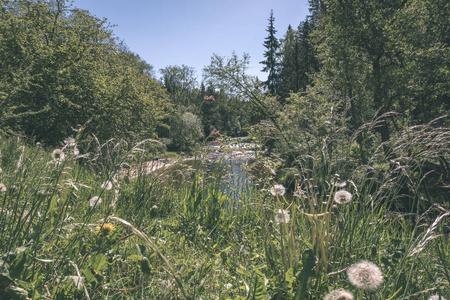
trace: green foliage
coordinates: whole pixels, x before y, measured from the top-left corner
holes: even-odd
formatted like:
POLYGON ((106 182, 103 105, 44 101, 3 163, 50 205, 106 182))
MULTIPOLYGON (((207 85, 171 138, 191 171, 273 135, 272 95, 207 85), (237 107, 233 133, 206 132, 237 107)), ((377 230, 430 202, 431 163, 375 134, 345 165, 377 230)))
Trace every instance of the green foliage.
POLYGON ((277 31, 274 26, 275 19, 273 15, 273 10, 271 10, 270 18, 268 19, 269 23, 268 27, 266 30, 269 34, 266 38, 263 45, 266 49, 263 55, 267 59, 259 63, 264 65, 262 71, 268 73, 267 79, 264 83, 267 89, 271 94, 275 94, 278 92, 279 70, 279 58, 280 54, 279 51, 280 43, 275 35, 277 31))
MULTIPOLYGON (((418 177, 416 166, 407 164, 399 171, 380 164, 374 172, 333 160, 340 147, 333 148, 333 153, 298 160, 304 167, 283 171, 285 178, 295 177, 294 195, 272 196, 266 191, 272 187, 266 174, 260 181, 261 189, 241 190, 239 200, 234 200, 221 190, 226 169, 217 168, 211 173, 196 169, 183 173, 185 180, 170 180, 163 171, 149 174, 141 167, 147 149, 152 150, 152 144, 144 142, 132 146, 112 141, 93 148, 85 163, 79 164, 80 156, 70 156, 67 148, 65 160, 57 164, 42 148, 30 147, 17 140, 1 138, 0 143, 2 172, 0 178, 8 190, 0 193, 0 222, 2 227, 0 249, 0 295, 20 299, 39 299, 43 297, 80 299, 88 295, 92 300, 107 297, 125 297, 133 299, 220 297, 226 299, 322 299, 331 289, 344 288, 355 292, 346 278, 344 269, 362 259, 371 260, 381 268, 385 279, 381 287, 364 295, 383 299, 412 296, 425 298, 430 287, 448 294, 449 249, 444 237, 448 219, 448 204, 443 202, 422 213, 413 208, 406 214, 395 207, 404 196, 403 183, 406 179, 414 187, 415 195, 412 201, 423 201, 421 197, 426 194, 425 177, 418 177), (346 182, 353 197, 347 205, 337 205, 333 200, 337 182, 346 182), (290 217, 285 223, 276 217, 279 209, 290 211, 290 217), (95 194, 103 199, 99 206, 91 207, 90 200, 95 194), (109 179, 113 187, 108 190, 104 184, 109 179), (339 181, 335 174, 338 170, 340 174, 339 181), (419 217, 410 218, 412 212, 419 217)), ((419 149, 417 141, 429 139, 428 133, 433 124, 411 129, 408 140, 399 140, 394 150, 411 152, 411 159, 418 163, 424 157, 444 153, 446 130, 434 132, 435 148, 419 149)), ((175 175, 179 175, 181 168, 171 168, 175 175)))
POLYGON ((189 112, 185 112, 181 114, 175 113, 172 117, 170 132, 171 141, 169 145, 170 148, 174 148, 183 151, 189 151, 195 147, 199 142, 203 140, 204 136, 201 120, 194 114, 189 112))
POLYGON ((82 139, 89 139, 93 133, 103 141, 112 137, 125 138, 129 132, 134 132, 141 138, 155 137, 156 128, 162 125, 162 121, 170 110, 170 105, 162 86, 148 74, 149 67, 138 56, 121 49, 115 42, 106 20, 97 19, 87 11, 74 8, 63 0, 56 1, 2 1, 0 40, 1 64, 0 78, 1 124, 3 129, 31 136, 50 145, 56 145, 73 134, 73 128, 83 125, 82 139))
POLYGON ((310 37, 314 27, 314 23, 309 19, 307 19, 298 26, 297 30, 294 30, 290 25, 281 43, 281 49, 280 54, 281 58, 279 80, 279 86, 277 94, 283 99, 287 98, 291 92, 297 93, 306 89, 306 87, 312 83, 311 79, 311 75, 318 70, 318 58, 310 37))

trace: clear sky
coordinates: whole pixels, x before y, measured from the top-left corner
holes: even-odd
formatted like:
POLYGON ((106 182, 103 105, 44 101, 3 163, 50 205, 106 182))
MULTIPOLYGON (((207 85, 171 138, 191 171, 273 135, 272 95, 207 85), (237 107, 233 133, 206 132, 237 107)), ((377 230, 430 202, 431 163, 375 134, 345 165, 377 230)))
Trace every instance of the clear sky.
POLYGON ((263 43, 268 34, 266 30, 271 9, 273 9, 275 20, 274 24, 278 38, 282 38, 290 24, 295 29, 308 13, 308 0, 126 0, 75 0, 73 5, 79 8, 88 10, 98 18, 105 18, 112 24, 117 25, 113 29, 114 34, 126 43, 130 50, 136 53, 155 68, 157 78, 161 76, 159 70, 170 65, 186 65, 195 69, 199 75, 198 81, 200 82, 203 67, 209 65, 211 56, 215 53, 221 56, 230 56, 234 50, 240 57, 244 52, 250 54, 250 62, 248 73, 257 76, 264 81, 267 77, 266 73, 259 72, 263 67, 259 62, 264 60, 263 54, 265 50, 263 43))

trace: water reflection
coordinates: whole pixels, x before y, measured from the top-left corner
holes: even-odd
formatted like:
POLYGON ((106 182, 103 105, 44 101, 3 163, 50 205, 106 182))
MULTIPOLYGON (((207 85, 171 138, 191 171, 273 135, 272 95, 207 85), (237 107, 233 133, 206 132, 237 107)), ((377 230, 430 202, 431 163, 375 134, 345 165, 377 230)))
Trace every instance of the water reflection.
POLYGON ((230 142, 224 144, 220 144, 212 142, 205 145, 205 149, 208 169, 214 172, 214 170, 219 171, 217 174, 223 174, 221 178, 220 185, 221 191, 228 195, 228 199, 239 201, 246 202, 247 198, 251 197, 253 189, 253 180, 247 169, 247 165, 250 160, 254 159, 257 147, 255 144, 251 143, 236 142, 233 138, 230 142))

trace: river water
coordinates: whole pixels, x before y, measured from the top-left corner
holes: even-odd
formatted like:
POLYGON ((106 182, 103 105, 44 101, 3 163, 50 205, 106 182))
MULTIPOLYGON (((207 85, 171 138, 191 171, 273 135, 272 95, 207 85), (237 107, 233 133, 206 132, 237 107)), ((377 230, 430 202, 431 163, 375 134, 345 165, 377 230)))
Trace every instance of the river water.
POLYGON ((211 172, 219 168, 219 169, 223 175, 220 185, 220 189, 227 194, 230 200, 239 200, 246 201, 245 197, 250 197, 253 189, 253 178, 249 173, 247 167, 248 163, 254 161, 258 148, 257 144, 241 142, 243 138, 233 138, 226 142, 209 142, 204 146, 204 150, 208 168, 211 172))

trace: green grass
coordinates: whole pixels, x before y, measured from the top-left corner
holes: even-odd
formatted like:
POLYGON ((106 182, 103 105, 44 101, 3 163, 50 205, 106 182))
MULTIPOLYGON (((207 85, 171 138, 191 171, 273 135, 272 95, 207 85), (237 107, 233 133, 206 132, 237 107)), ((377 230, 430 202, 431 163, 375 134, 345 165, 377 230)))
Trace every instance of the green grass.
MULTIPOLYGON (((431 205, 428 210, 399 211, 396 206, 402 197, 403 182, 408 179, 418 191, 421 183, 414 179, 416 169, 405 169, 403 175, 385 169, 375 175, 362 169, 346 170, 348 184, 346 189, 354 195, 350 203, 338 206, 332 200, 337 188, 329 184, 335 174, 317 159, 313 169, 300 169, 294 179, 297 193, 303 190, 304 197, 271 196, 269 189, 275 184, 268 178, 262 178, 260 189, 242 191, 240 201, 233 203, 219 187, 222 174, 219 169, 212 173, 186 166, 168 168, 147 176, 143 172, 133 173, 144 161, 147 153, 154 146, 151 141, 130 145, 114 140, 94 145, 88 155, 74 156, 66 155, 64 162, 56 163, 48 151, 3 136, 0 140, 1 160, 0 182, 7 188, 0 196, 0 298, 7 299, 291 299, 321 299, 332 290, 343 288, 353 293, 356 299, 426 299, 437 293, 450 298, 450 249, 446 227, 449 207, 444 204, 431 205), (348 281, 346 268, 362 260, 372 261, 382 270, 384 282, 375 290, 361 292, 348 281), (277 209, 290 211, 290 220, 287 224, 274 222, 277 209), (99 196, 102 202, 91 208, 89 199, 99 196), (109 230, 98 231, 105 223, 112 224, 109 230), (107 180, 114 186, 110 189, 101 188, 107 180)), ((417 195, 412 202, 422 199, 417 195)))

